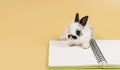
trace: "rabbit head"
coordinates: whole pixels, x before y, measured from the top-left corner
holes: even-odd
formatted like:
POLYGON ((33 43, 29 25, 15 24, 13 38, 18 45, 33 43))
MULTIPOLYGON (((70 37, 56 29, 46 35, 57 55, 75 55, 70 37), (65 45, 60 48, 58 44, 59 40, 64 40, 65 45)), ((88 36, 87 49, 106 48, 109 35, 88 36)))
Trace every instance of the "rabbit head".
POLYGON ((75 40, 79 38, 79 37, 83 35, 83 32, 82 31, 86 25, 87 24, 88 16, 84 16, 83 18, 79 19, 79 15, 80 14, 76 13, 74 22, 71 24, 67 32, 67 40, 75 40))
POLYGON ((80 14, 76 13, 74 22, 67 28, 65 32, 60 38, 60 40, 67 40, 68 41, 68 45, 82 45, 83 48, 88 48, 90 39, 93 38, 93 28, 87 23, 88 19, 88 16, 85 16, 80 19, 79 20, 79 15, 80 14))

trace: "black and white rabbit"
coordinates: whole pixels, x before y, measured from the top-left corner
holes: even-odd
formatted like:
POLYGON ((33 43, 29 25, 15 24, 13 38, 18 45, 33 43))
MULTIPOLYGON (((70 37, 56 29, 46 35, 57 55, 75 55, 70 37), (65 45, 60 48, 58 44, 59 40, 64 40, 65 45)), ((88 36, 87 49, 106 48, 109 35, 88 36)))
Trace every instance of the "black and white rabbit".
POLYGON ((64 34, 58 39, 63 40, 67 40, 68 41, 68 45, 71 46, 75 46, 73 45, 80 46, 85 49, 88 48, 89 48, 89 42, 92 37, 93 39, 93 29, 90 25, 90 24, 87 23, 88 19, 88 16, 85 16, 80 19, 79 18, 79 13, 76 13, 74 22, 72 23, 71 24, 66 30, 64 34))

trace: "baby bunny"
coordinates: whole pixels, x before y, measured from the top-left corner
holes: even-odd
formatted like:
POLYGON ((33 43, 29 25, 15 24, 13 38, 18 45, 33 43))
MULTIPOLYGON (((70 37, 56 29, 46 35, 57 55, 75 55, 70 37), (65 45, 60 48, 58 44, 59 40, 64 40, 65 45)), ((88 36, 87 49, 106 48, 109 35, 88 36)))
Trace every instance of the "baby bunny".
POLYGON ((73 45, 77 46, 80 46, 85 49, 89 48, 89 42, 92 37, 93 39, 93 28, 87 23, 88 19, 88 16, 86 16, 82 17, 79 21, 79 13, 76 13, 74 22, 72 23, 71 24, 66 30, 64 34, 60 37, 60 40, 67 40, 68 41, 68 45, 71 46, 75 46, 73 45))

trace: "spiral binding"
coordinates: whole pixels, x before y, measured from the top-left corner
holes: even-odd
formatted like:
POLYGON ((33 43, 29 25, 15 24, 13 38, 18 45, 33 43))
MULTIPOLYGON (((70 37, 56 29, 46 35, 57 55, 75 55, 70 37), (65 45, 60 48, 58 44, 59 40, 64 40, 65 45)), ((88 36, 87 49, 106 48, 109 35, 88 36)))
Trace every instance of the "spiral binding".
POLYGON ((103 66, 103 62, 107 64, 107 62, 99 48, 95 40, 93 39, 90 40, 90 45, 92 49, 98 63, 102 63, 103 66))

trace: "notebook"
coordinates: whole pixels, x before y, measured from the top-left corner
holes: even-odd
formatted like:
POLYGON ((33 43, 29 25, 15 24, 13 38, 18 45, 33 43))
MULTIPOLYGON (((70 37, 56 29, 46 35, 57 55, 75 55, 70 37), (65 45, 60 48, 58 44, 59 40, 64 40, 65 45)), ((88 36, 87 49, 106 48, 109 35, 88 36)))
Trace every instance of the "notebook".
POLYGON ((75 46, 71 47, 67 45, 67 41, 59 41, 55 40, 51 40, 49 41, 49 45, 48 62, 48 69, 51 70, 63 69, 63 70, 68 68, 72 69, 75 68, 79 69, 77 68, 96 68, 94 69, 99 68, 120 68, 120 40, 91 40, 90 44, 91 46, 90 48, 86 49, 84 49, 79 46, 75 46), (95 47, 96 46, 98 47, 95 47))

